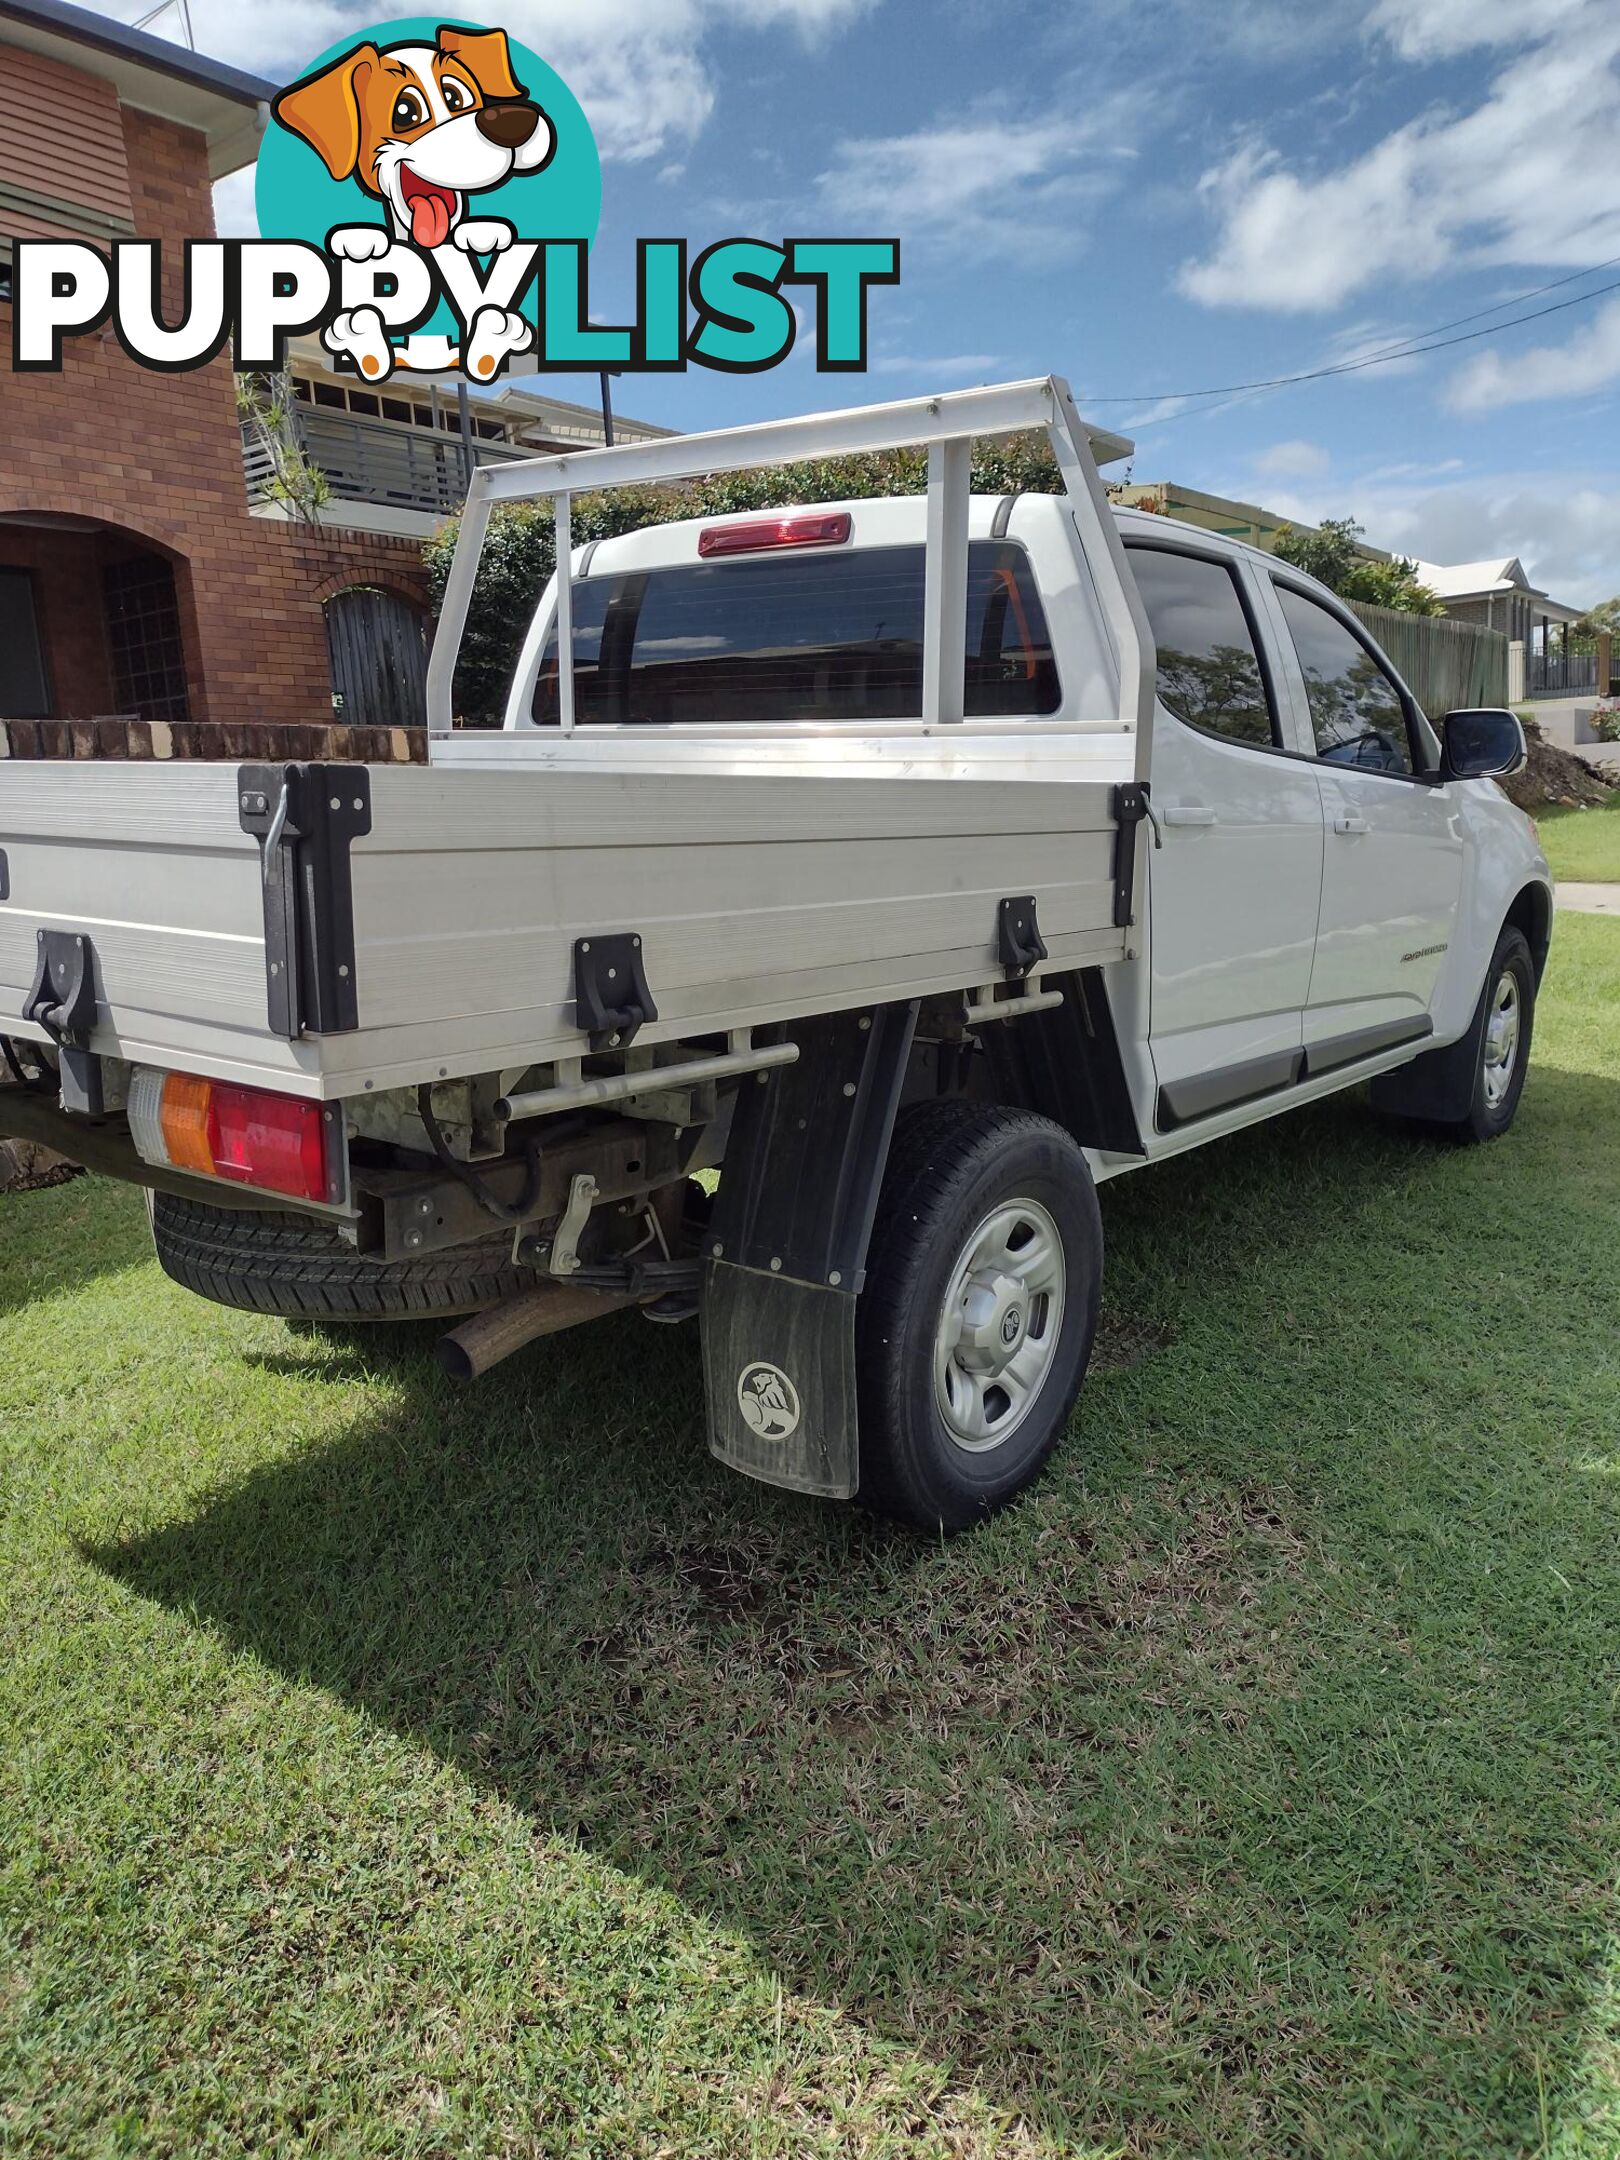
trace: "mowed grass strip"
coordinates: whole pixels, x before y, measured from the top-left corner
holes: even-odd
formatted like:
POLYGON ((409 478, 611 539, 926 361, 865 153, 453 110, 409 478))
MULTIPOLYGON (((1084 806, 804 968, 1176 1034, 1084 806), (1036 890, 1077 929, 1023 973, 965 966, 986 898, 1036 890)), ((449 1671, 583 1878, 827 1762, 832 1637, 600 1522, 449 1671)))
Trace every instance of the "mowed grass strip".
MULTIPOLYGON (((1557 882, 1620 882, 1620 789, 1616 789, 1603 804, 1589 807, 1553 806, 1537 809, 1536 818, 1544 851, 1557 882)), ((1616 749, 1616 762, 1620 764, 1620 749, 1616 749)))
POLYGON ((535 1348, 468 1393, 452 1393, 408 1331, 335 1340, 210 1309, 165 1282, 149 1258, 138 1198, 90 1181, 0 1205, 0 2151, 18 2155, 1032 2155, 1612 2156, 1620 2147, 1615 1874, 1620 1824, 1620 924, 1561 922, 1520 1126, 1496 1147, 1456 1151, 1381 1124, 1351 1098, 1112 1186, 1106 1352, 1061 1458, 1026 1505, 948 1546, 737 1482, 705 1456, 695 1337, 626 1318, 535 1348))

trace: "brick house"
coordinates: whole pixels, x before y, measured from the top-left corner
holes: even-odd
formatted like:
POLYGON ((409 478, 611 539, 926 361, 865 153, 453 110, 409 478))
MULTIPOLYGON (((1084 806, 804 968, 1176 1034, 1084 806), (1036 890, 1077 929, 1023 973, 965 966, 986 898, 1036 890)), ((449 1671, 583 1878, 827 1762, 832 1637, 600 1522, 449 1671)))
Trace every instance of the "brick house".
MULTIPOLYGON (((229 354, 189 374, 148 373, 127 359, 109 332, 65 340, 61 374, 7 372, 0 380, 0 723, 125 718, 185 729, 185 724, 332 723, 335 675, 355 641, 335 634, 349 595, 384 613, 420 659, 428 599, 418 536, 251 515, 229 354)), ((0 347, 11 348, 9 241, 15 237, 154 238, 163 242, 166 311, 179 316, 183 239, 213 235, 211 183, 253 160, 273 86, 60 0, 0 0, 0 347)), ((398 722, 399 687, 373 670, 374 695, 397 709, 367 710, 367 683, 352 683, 337 708, 344 721, 398 722)))

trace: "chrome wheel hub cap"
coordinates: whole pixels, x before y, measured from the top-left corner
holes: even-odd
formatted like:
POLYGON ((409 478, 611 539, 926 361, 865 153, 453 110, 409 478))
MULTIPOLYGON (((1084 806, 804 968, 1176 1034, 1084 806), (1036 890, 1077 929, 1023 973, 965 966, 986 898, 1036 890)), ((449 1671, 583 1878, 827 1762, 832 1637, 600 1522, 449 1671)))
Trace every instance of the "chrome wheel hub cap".
POLYGON ((1517 976, 1506 970, 1495 985, 1488 1011, 1484 1050, 1483 1076, 1486 1105, 1493 1110, 1500 1106, 1511 1086, 1519 1054, 1522 1012, 1517 976))
POLYGON ((998 1205, 967 1238, 951 1274, 936 1335, 934 1361, 936 1404, 952 1442, 970 1453, 1001 1446, 1022 1423, 1041 1392, 1055 1357, 1065 1297, 1065 1268, 1059 1231, 1047 1210, 1035 1201, 1020 1199, 998 1205))

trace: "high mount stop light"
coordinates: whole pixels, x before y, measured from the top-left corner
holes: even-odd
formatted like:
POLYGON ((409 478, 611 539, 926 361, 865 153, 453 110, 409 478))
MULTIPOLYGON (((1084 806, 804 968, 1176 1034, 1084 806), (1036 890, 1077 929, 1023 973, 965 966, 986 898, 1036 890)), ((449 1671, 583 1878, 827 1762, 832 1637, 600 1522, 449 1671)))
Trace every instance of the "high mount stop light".
POLYGON ((131 1078, 127 1111, 131 1134, 140 1157, 150 1163, 304 1200, 328 1202, 339 1198, 337 1166, 327 1139, 335 1128, 322 1104, 266 1090, 138 1067, 131 1078))
POLYGON ((706 527, 698 537, 698 554, 704 559, 795 547, 837 545, 848 541, 853 527, 850 513, 840 512, 750 520, 706 527))

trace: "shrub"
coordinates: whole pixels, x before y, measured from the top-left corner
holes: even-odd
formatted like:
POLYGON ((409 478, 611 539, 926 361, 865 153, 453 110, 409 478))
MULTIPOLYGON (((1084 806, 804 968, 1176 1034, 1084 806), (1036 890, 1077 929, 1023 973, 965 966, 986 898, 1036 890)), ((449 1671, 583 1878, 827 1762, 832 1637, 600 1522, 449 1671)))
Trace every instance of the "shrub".
POLYGON ((1440 599, 1418 581, 1416 564, 1402 557, 1379 563, 1365 557, 1357 546, 1364 530, 1355 520, 1328 518, 1313 532, 1303 532, 1286 525, 1279 534, 1274 548, 1278 558, 1305 571, 1344 599, 1427 616, 1439 616, 1443 611, 1440 599))

